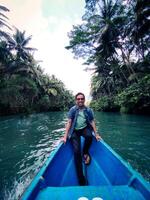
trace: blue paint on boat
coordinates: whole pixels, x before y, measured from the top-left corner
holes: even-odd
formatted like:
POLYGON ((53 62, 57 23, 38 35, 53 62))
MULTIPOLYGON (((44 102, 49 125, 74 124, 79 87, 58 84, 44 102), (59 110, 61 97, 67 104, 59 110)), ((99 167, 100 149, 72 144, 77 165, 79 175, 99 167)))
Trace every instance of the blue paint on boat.
MULTIPOLYGON (((131 166, 122 159, 117 153, 112 150, 110 146, 103 141, 97 142, 94 138, 90 149, 90 153, 92 158, 91 163, 89 166, 84 167, 85 174, 88 181, 88 186, 79 186, 78 183, 74 164, 73 151, 72 147, 69 141, 65 144, 60 144, 55 151, 52 152, 47 160, 41 169, 22 196, 21 200, 77 200, 82 197, 86 197, 87 199, 91 200, 98 197, 104 200, 150 200, 150 183, 146 182, 140 174, 133 170, 131 166)), ((83 139, 82 141, 82 147, 83 145, 83 139)))

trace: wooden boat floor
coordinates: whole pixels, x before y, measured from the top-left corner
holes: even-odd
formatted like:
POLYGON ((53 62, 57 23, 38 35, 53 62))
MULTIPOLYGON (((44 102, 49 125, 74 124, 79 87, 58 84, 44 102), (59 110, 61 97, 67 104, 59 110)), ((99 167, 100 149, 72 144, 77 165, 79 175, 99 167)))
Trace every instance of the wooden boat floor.
POLYGON ((118 186, 110 186, 106 185, 108 186, 79 186, 59 187, 48 187, 41 190, 36 199, 37 200, 77 200, 82 197, 86 197, 89 200, 91 200, 97 197, 101 198, 103 200, 142 200, 146 199, 141 195, 142 194, 133 188, 126 185, 118 186))

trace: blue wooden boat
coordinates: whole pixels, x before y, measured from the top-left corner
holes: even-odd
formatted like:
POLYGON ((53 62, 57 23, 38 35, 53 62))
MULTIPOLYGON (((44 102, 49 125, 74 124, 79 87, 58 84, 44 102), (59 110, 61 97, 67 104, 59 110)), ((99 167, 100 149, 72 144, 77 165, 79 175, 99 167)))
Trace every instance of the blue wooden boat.
MULTIPOLYGON (((92 158, 90 165, 83 167, 85 175, 88 180, 88 186, 79 186, 78 183, 74 163, 73 152, 72 147, 69 141, 65 144, 60 144, 56 150, 50 154, 50 156, 45 163, 41 169, 22 196, 21 200, 80 200, 84 199, 89 200, 107 200, 150 200, 150 183, 146 182, 140 174, 133 170, 131 166, 128 164, 115 152, 103 141, 97 142, 94 138, 92 145, 90 149, 90 153, 92 158)), ((83 145, 83 139, 82 141, 82 147, 83 145)))

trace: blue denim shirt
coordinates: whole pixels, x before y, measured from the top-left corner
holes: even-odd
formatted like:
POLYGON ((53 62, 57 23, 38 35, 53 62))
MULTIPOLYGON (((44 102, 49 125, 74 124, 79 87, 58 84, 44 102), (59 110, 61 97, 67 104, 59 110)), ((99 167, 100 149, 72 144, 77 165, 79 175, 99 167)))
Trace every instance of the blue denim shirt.
MULTIPOLYGON (((68 115, 68 119, 71 119, 72 120, 72 124, 69 132, 69 136, 70 138, 72 133, 73 133, 75 126, 75 125, 79 111, 79 107, 75 105, 76 106, 74 106, 69 110, 68 115)), ((92 109, 87 107, 84 107, 83 111, 85 115, 87 124, 87 126, 91 127, 90 123, 94 120, 94 115, 92 109)))

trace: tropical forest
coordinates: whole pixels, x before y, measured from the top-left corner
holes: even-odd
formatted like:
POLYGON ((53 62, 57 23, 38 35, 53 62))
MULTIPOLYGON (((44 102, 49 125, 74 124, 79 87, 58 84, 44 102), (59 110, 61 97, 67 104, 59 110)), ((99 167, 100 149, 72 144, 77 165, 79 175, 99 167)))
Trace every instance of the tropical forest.
POLYGON ((91 83, 91 92, 92 100, 90 105, 94 110, 101 111, 114 111, 126 113, 141 114, 150 114, 150 38, 150 1, 144 0, 126 0, 122 1, 118 0, 86 0, 85 12, 82 18, 82 23, 79 25, 74 25, 72 30, 68 33, 69 41, 69 45, 65 47, 74 54, 75 58, 83 58, 85 62, 82 64, 86 65, 85 70, 89 70, 92 72, 91 83))
MULTIPOLYGON (((84 14, 82 17, 82 23, 73 25, 73 27, 68 34, 68 43, 65 48, 71 51, 76 59, 82 58, 85 66, 85 70, 91 72, 91 83, 90 94, 91 98, 90 105, 95 111, 117 112, 139 114, 150 114, 150 24, 150 2, 146 0, 86 0, 84 14)), ((33 37, 25 32, 27 31, 21 31, 13 25, 9 25, 9 20, 6 13, 11 11, 6 7, 2 5, 0 7, 0 115, 6 115, 22 113, 27 113, 49 111, 59 111, 68 109, 74 102, 74 98, 72 92, 66 88, 63 82, 54 75, 46 74, 38 62, 34 57, 34 52, 38 50, 34 47, 30 47, 30 41, 33 37)))
POLYGON ((9 9, 1 5, 0 8, 0 115, 6 115, 24 113, 29 114, 27 113, 50 111, 57 111, 64 110, 69 107, 73 104, 73 97, 72 92, 66 89, 64 83, 53 75, 44 74, 44 70, 40 66, 38 61, 34 59, 34 52, 38 50, 35 48, 29 47, 30 39, 31 41, 32 36, 27 36, 25 31, 20 31, 15 27, 9 25, 9 20, 7 16, 7 12, 9 12, 9 9))

